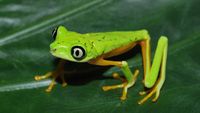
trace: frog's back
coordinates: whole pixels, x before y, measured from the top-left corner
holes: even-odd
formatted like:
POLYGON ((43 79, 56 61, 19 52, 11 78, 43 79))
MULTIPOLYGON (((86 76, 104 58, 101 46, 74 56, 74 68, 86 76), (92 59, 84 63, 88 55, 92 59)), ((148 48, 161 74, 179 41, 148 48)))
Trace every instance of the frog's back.
POLYGON ((113 32, 93 33, 85 34, 87 39, 88 40, 92 43, 99 55, 101 55, 105 53, 109 52, 117 48, 119 48, 126 45, 130 43, 136 42, 142 40, 146 39, 145 38, 143 34, 148 32, 145 31, 147 30, 140 30, 136 31, 124 31, 126 32, 119 31, 113 32))

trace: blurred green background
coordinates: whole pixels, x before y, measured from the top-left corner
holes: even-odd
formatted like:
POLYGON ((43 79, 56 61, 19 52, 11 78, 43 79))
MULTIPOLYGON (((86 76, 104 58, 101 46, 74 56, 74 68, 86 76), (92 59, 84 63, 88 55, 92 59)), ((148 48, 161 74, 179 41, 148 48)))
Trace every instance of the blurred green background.
POLYGON ((178 113, 200 113, 200 52, 198 48, 200 47, 200 13, 199 0, 64 0, 40 0, 36 1, 32 0, 0 0, 0 112, 3 113, 123 113, 178 113), (33 79, 35 74, 43 74, 55 68, 55 58, 49 52, 49 45, 53 40, 51 37, 51 32, 57 25, 64 25, 70 30, 83 33, 90 32, 119 31, 130 31, 141 29, 147 29, 152 37, 151 41, 153 54, 160 35, 165 35, 169 37, 169 44, 166 80, 159 99, 156 103, 152 103, 149 99, 144 105, 138 105, 137 101, 143 98, 137 93, 144 89, 141 82, 143 74, 141 56, 140 52, 136 50, 131 58, 127 59, 130 65, 132 70, 139 68, 141 73, 135 86, 129 90, 127 101, 122 102, 118 99, 121 95, 121 89, 111 91, 107 92, 103 92, 101 88, 103 85, 116 84, 121 81, 106 78, 111 77, 112 72, 120 72, 119 68, 103 68, 95 67, 85 64, 77 64, 69 63, 66 73, 77 76, 67 77, 68 87, 62 88, 59 82, 51 93, 44 92, 51 79, 37 82, 33 79))

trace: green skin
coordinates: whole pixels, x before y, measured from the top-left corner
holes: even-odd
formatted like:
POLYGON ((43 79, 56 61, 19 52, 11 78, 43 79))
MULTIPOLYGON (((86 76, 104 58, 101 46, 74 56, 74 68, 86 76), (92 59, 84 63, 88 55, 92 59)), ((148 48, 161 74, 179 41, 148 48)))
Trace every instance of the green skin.
MULTIPOLYGON (((145 41, 150 42, 150 35, 149 37, 147 30, 129 31, 106 32, 96 33, 91 33, 81 34, 76 32, 68 31, 65 27, 61 26, 59 26, 56 33, 55 37, 55 41, 50 45, 50 51, 53 56, 63 59, 75 62, 88 62, 102 55, 112 51, 113 50, 127 45, 136 42, 134 43, 145 41), (85 52, 84 58, 78 59, 78 61, 75 57, 74 59, 72 49, 74 46, 78 46, 84 48, 85 52)), ((167 48, 168 42, 166 37, 165 36, 161 36, 159 40, 152 65, 151 66, 150 57, 150 45, 147 44, 145 49, 146 53, 144 54, 143 55, 143 60, 146 60, 144 67, 145 71, 144 83, 145 87, 151 88, 155 84, 158 79, 159 71, 160 75, 159 82, 156 87, 157 90, 156 95, 158 98, 159 92, 164 82, 165 78, 166 61, 167 57, 167 48)), ((122 61, 122 66, 121 68, 130 86, 135 83, 132 83, 132 75, 133 75, 129 68, 128 64, 126 61, 122 61)))
POLYGON ((76 32, 68 31, 67 30, 65 27, 61 26, 60 26, 57 31, 56 39, 50 46, 50 48, 52 55, 63 59, 75 62, 88 62, 88 61, 113 50, 114 49, 121 47, 130 43, 142 40, 146 39, 142 37, 143 33, 145 33, 145 30, 143 30, 135 32, 113 32, 95 33, 81 34, 76 32), (85 58, 81 60, 77 60, 72 57, 71 52, 72 47, 74 47, 75 46, 80 46, 84 48, 87 54, 85 58), (57 49, 56 50, 56 51, 53 50, 57 49))

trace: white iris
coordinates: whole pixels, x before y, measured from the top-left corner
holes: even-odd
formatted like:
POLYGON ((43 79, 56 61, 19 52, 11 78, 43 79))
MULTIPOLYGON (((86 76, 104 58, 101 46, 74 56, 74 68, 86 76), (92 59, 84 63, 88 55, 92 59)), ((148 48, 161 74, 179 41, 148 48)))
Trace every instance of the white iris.
POLYGON ((83 51, 79 48, 74 48, 73 52, 74 50, 73 55, 75 58, 81 58, 83 55, 83 51))

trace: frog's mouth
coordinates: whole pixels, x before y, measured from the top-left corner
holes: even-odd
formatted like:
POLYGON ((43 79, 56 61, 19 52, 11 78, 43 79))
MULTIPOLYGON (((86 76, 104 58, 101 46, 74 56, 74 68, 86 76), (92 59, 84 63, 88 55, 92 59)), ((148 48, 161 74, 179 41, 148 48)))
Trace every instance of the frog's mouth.
POLYGON ((50 53, 54 56, 58 58, 59 58, 70 61, 75 62, 86 62, 82 60, 83 61, 78 61, 73 59, 72 56, 69 56, 65 54, 67 53, 59 52, 56 50, 52 49, 51 51, 50 49, 50 53))
POLYGON ((58 52, 55 50, 50 50, 50 53, 54 56, 58 58, 63 58, 61 59, 69 60, 64 53, 58 52))

